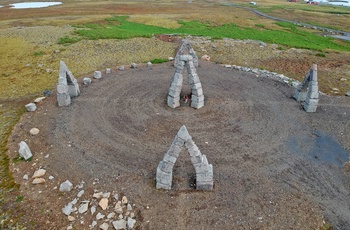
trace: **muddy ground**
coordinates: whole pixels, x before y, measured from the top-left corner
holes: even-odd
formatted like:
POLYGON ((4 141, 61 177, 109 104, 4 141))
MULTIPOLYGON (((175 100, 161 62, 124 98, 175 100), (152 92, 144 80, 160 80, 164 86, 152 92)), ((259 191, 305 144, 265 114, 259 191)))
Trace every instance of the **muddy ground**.
MULTIPOLYGON (((179 108, 171 109, 166 104, 166 98, 174 68, 171 62, 150 67, 140 66, 136 69, 116 70, 87 86, 81 85, 81 95, 73 100, 70 107, 57 107, 55 95, 50 97, 40 104, 36 112, 26 113, 16 127, 9 141, 9 158, 16 157, 19 141, 26 140, 34 155, 32 162, 18 162, 11 165, 15 179, 21 186, 21 192, 32 210, 24 215, 29 229, 66 229, 70 223, 61 210, 80 190, 75 186, 71 192, 61 193, 55 188, 68 179, 75 185, 85 182, 83 199, 89 199, 95 191, 116 191, 128 197, 134 205, 137 223, 135 229, 316 229, 328 222, 336 229, 350 229, 349 177, 343 165, 348 159, 348 152, 344 149, 350 147, 350 99, 345 97, 333 97, 322 95, 317 113, 306 113, 292 97, 294 89, 286 84, 252 74, 238 71, 208 62, 201 62, 197 70, 202 84, 205 97, 205 106, 197 111, 183 102, 179 108), (193 185, 195 173, 187 152, 183 150, 174 168, 172 191, 155 190, 155 174, 157 165, 171 144, 181 125, 186 125, 191 136, 214 169, 214 190, 210 192, 196 191, 193 185), (46 168, 46 184, 34 185, 22 178, 26 172, 31 176, 38 167, 46 168), (34 127, 40 128, 38 136, 31 136, 28 131, 34 127), (49 175, 55 176, 53 180, 47 179, 49 175)), ((74 229, 87 229, 95 217, 88 214, 75 214, 76 220, 71 223, 74 229)), ((190 92, 188 85, 185 81, 182 96, 190 92)))

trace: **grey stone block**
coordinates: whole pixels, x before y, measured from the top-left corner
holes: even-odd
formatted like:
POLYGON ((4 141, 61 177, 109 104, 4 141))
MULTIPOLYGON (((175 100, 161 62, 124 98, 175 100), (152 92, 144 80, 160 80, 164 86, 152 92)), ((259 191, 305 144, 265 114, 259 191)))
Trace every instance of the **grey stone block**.
POLYGON ((71 101, 71 97, 67 94, 57 94, 57 98, 58 106, 66 106, 70 105, 71 101))
POLYGON ((192 139, 187 130, 186 126, 183 125, 180 129, 177 134, 177 136, 186 142, 187 141, 191 139, 192 139))
POLYGON ((203 102, 204 100, 204 96, 203 95, 199 96, 193 95, 191 97, 192 102, 199 103, 199 102, 203 102))
POLYGON ((80 93, 79 86, 76 84, 72 84, 74 85, 68 85, 68 94, 72 97, 78 96, 80 93))
POLYGON ((68 94, 68 85, 64 85, 60 84, 58 85, 57 86, 57 93, 60 94, 68 94))
POLYGON ((157 173, 156 177, 157 183, 160 183, 165 185, 169 185, 171 188, 172 180, 172 172, 169 173, 162 171, 158 168, 157 169, 157 173))
POLYGON ((167 105, 172 108, 176 108, 176 107, 180 106, 180 101, 179 103, 180 98, 178 97, 174 98, 168 95, 167 101, 167 105))
POLYGON ((209 191, 213 190, 213 181, 209 182, 202 182, 196 183, 196 189, 198 190, 202 190, 209 191))
POLYGON ((194 95, 198 97, 203 96, 203 92, 202 88, 196 88, 191 90, 193 96, 194 95))
POLYGON ((178 144, 173 142, 173 143, 167 152, 167 154, 171 155, 172 156, 177 158, 179 155, 181 151, 181 147, 183 146, 183 141, 181 145, 181 142, 179 143, 178 144))
POLYGON ((26 142, 22 141, 19 144, 19 151, 18 151, 20 156, 26 160, 30 159, 33 156, 29 147, 26 142))
POLYGON ((204 101, 200 102, 193 102, 192 100, 191 105, 191 107, 198 109, 202 108, 203 106, 204 108, 204 101))
POLYGON ((177 158, 168 154, 165 154, 164 159, 163 157, 163 162, 168 162, 174 164, 176 163, 177 158))
POLYGON ((83 84, 86 85, 91 84, 92 81, 91 78, 87 78, 87 77, 83 79, 83 84))
POLYGON ((35 103, 29 103, 25 105, 25 107, 28 112, 32 112, 36 110, 37 109, 37 105, 36 107, 35 103))
POLYGON ((168 162, 163 160, 163 161, 160 162, 158 168, 159 166, 160 171, 167 173, 172 173, 174 165, 174 163, 168 162))
POLYGON ((310 99, 308 98, 305 100, 304 109, 306 112, 316 112, 318 104, 318 99, 310 99))
POLYGON ((110 68, 106 68, 106 74, 110 74, 111 73, 111 69, 110 68))
POLYGON ((115 221, 112 222, 113 226, 115 229, 116 230, 123 230, 121 229, 125 230, 127 229, 126 224, 127 223, 126 220, 122 219, 115 221))
POLYGON ((93 77, 96 79, 98 79, 102 78, 102 74, 101 71, 96 71, 95 70, 94 75, 93 77))
POLYGON ((65 77, 59 77, 58 80, 58 84, 61 85, 68 85, 67 78, 65 77))

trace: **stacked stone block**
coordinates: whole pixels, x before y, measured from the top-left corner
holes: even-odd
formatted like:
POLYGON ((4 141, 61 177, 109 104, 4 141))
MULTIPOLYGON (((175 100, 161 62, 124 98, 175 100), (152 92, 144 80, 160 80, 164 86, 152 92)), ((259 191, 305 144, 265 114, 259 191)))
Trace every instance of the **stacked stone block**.
POLYGON ((179 49, 175 57, 174 66, 175 67, 176 67, 180 64, 181 60, 180 60, 182 55, 189 55, 193 58, 193 62, 196 68, 197 66, 198 68, 198 57, 195 52, 191 45, 191 43, 187 40, 185 40, 179 49))
POLYGON ((304 110, 307 112, 316 112, 318 104, 319 96, 318 84, 317 77, 317 66, 315 63, 308 72, 306 76, 301 83, 297 87, 293 96, 299 103, 304 103, 304 110))
POLYGON ((211 164, 209 164, 205 155, 201 153, 199 149, 192 139, 187 130, 185 126, 182 126, 175 137, 173 142, 163 159, 159 164, 157 168, 156 182, 156 188, 170 190, 172 185, 172 176, 173 168, 180 153, 184 144, 190 156, 191 161, 195 169, 196 173, 196 190, 213 190, 213 168, 211 164))
POLYGON ((79 96, 80 92, 80 91, 78 83, 74 76, 63 61, 60 61, 59 75, 57 89, 57 97, 58 105, 61 106, 68 106, 71 102, 71 97, 79 96))
POLYGON ((192 96, 191 97, 191 107, 198 109, 204 106, 204 97, 202 88, 201 83, 197 74, 194 62, 193 61, 193 57, 190 55, 181 55, 174 74, 172 78, 168 95, 167 102, 168 106, 172 108, 176 108, 176 107, 180 106, 180 95, 182 87, 183 79, 182 72, 185 66, 189 75, 189 82, 191 89, 192 96))

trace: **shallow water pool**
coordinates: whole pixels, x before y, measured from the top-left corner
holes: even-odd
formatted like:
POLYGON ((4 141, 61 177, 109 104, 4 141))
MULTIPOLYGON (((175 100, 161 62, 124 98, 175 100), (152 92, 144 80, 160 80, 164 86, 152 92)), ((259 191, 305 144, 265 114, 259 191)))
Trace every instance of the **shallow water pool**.
POLYGON ((11 8, 15 9, 19 9, 36 8, 40 8, 47 7, 55 5, 59 5, 63 3, 61 2, 21 2, 23 3, 18 3, 10 4, 11 8))

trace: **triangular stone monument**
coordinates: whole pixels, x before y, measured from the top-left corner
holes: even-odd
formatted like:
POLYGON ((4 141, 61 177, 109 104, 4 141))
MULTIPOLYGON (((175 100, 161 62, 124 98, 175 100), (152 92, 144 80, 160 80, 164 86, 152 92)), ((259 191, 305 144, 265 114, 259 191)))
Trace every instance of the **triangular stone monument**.
POLYGON ((80 92, 80 91, 78 83, 74 76, 63 61, 60 61, 59 75, 57 89, 57 101, 59 106, 66 106, 70 105, 71 101, 71 97, 79 96, 80 92))
POLYGON ((171 81, 170 87, 167 99, 167 103, 169 107, 174 108, 180 106, 180 94, 182 89, 183 81, 183 77, 182 72, 185 66, 188 72, 189 78, 189 82, 191 89, 191 107, 198 109, 204 107, 204 97, 201 83, 197 74, 196 70, 196 66, 198 66, 198 58, 195 54, 189 42, 185 42, 181 47, 175 59, 175 65, 176 69, 171 81))
POLYGON ((317 64, 313 64, 312 66, 303 80, 297 87, 293 96, 299 103, 304 103, 304 110, 307 112, 316 112, 317 106, 318 106, 319 94, 317 76, 317 64))
POLYGON ((170 148, 165 155, 163 159, 159 164, 157 168, 156 181, 156 189, 165 189, 170 190, 172 185, 172 176, 173 168, 180 153, 184 145, 185 146, 190 156, 191 161, 195 169, 196 175, 196 190, 213 190, 213 168, 211 164, 209 164, 205 155, 201 153, 197 146, 192 139, 187 130, 185 126, 183 125, 178 132, 170 148))

